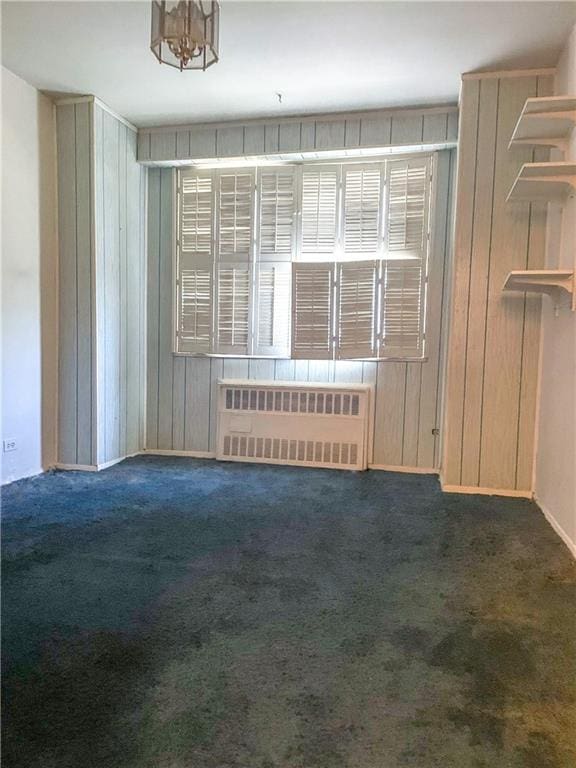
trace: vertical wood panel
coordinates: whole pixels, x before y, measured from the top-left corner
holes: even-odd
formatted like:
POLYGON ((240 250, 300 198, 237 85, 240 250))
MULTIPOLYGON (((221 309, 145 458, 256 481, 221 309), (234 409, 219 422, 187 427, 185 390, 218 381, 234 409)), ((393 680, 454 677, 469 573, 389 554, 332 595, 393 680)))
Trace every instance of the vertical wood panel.
POLYGON ((424 365, 420 363, 407 363, 406 368, 406 386, 404 402, 404 413, 402 459, 402 464, 409 466, 418 466, 418 451, 421 411, 421 381, 424 365))
POLYGON ((185 419, 184 451, 210 451, 210 397, 211 377, 210 372, 211 360, 207 358, 188 358, 184 361, 186 366, 185 377, 186 386, 185 399, 185 419))
POLYGON ((189 129, 184 131, 176 131, 176 158, 181 159, 185 159, 190 157, 190 133, 189 129))
POLYGON ((467 318, 466 355, 464 370, 464 411, 461 436, 462 456, 460 483, 469 486, 478 485, 480 466, 480 441, 482 418, 483 377, 486 335, 486 314, 488 282, 490 269, 496 139, 499 92, 499 79, 479 81, 479 112, 476 157, 476 177, 475 181, 471 260, 469 274, 469 298, 467 318))
POLYGON ((168 131, 156 132, 151 134, 151 160, 160 161, 174 160, 177 156, 177 150, 176 131, 168 131))
POLYGON ((423 115, 416 114, 414 115, 409 115, 393 116, 392 123, 391 144, 395 145, 420 143, 423 139, 424 121, 423 115))
POLYGON ((430 308, 427 319, 426 338, 426 352, 428 360, 422 367, 422 376, 419 407, 420 412, 418 441, 417 462, 416 467, 432 468, 437 466, 436 445, 438 439, 432 431, 441 427, 438 420, 439 402, 442 393, 440 386, 443 374, 442 335, 442 319, 445 302, 447 302, 445 283, 445 274, 449 257, 450 219, 450 212, 449 208, 452 152, 443 150, 438 156, 436 175, 437 192, 433 214, 432 241, 430 256, 427 303, 430 308))
POLYGON ((443 473, 446 484, 459 486, 461 474, 461 444, 463 424, 466 353, 466 340, 474 201, 479 98, 479 80, 464 80, 462 86, 457 188, 458 192, 455 229, 454 259, 452 273, 452 301, 450 327, 450 343, 448 355, 443 473))
POLYGON ((423 141, 429 143, 437 143, 445 141, 447 137, 448 127, 448 114, 433 114, 424 116, 423 131, 423 141))
POLYGON ((360 125, 359 146, 365 146, 382 147, 391 144, 391 137, 392 121, 390 117, 381 117, 377 118, 363 118, 360 125))
POLYGON ((75 105, 65 105, 57 108, 58 184, 59 271, 59 400, 58 453, 60 463, 77 464, 77 273, 76 250, 76 145, 75 105))
POLYGON ((173 169, 161 169, 160 182, 160 242, 158 286, 159 296, 159 343, 158 360, 159 364, 158 379, 159 395, 158 418, 158 448, 171 451, 173 443, 173 369, 172 338, 172 298, 173 294, 172 271, 173 243, 173 169))
POLYGON ((190 129, 190 155, 191 159, 212 158, 217 156, 216 143, 216 129, 208 127, 199 127, 190 129))
POLYGON ((278 152, 279 146, 279 124, 265 124, 265 153, 273 153, 278 152))
POLYGON ((345 120, 332 120, 328 121, 316 121, 316 149, 332 149, 344 147, 345 129, 345 120))
POLYGON ((151 145, 151 134, 145 132, 139 131, 137 140, 138 152, 138 162, 144 162, 151 159, 151 153, 150 155, 151 145))
POLYGON ((118 336, 119 334, 119 380, 118 391, 120 416, 119 417, 119 447, 117 455, 110 458, 118 458, 126 455, 127 420, 127 298, 129 289, 128 284, 127 264, 128 252, 127 203, 127 127, 121 122, 118 126, 119 134, 119 153, 118 172, 119 194, 119 281, 118 290, 120 306, 118 336))
POLYGON ((358 147, 360 142, 360 119, 347 119, 345 122, 345 147, 348 148, 358 147))
POLYGON ((300 150, 300 138, 301 124, 298 122, 293 122, 289 123, 281 123, 279 127, 279 148, 280 152, 296 151, 300 150))
POLYGON ((249 370, 248 374, 250 379, 263 380, 274 380, 274 375, 275 371, 274 360, 262 359, 254 359, 249 361, 249 370))
POLYGON ((120 300, 119 291, 120 267, 119 182, 119 124, 109 113, 104 112, 103 118, 104 188, 104 241, 103 245, 104 283, 104 323, 103 355, 100 361, 104 378, 104 386, 100 393, 104 399, 104 445, 102 449, 103 462, 120 456, 120 403, 119 399, 120 359, 119 329, 120 325, 120 300))
POLYGON ((173 371, 172 400, 173 409, 172 416, 173 421, 172 438, 172 449, 181 451, 184 450, 185 414, 186 380, 186 361, 184 357, 173 357, 172 362, 173 371))
POLYGON ((223 360, 211 358, 210 375, 210 397, 208 407, 210 417, 209 422, 210 437, 209 446, 209 450, 215 452, 217 441, 217 422, 218 400, 218 380, 224 377, 223 366, 223 360))
POLYGON ((249 156, 263 154, 265 148, 264 129, 264 125, 250 125, 245 127, 244 132, 244 154, 249 156))
POLYGON ((233 126, 229 127, 224 127, 216 129, 216 152, 218 157, 237 157, 242 156, 244 145, 244 138, 242 126, 233 126))
POLYGON ((92 105, 86 102, 75 105, 76 222, 77 298, 77 464, 90 465, 94 462, 93 453, 92 424, 93 420, 92 401, 92 216, 91 137, 92 105))
MULTIPOLYGON (((535 427, 537 408, 539 355, 540 347, 541 298, 537 295, 525 294, 524 315, 524 333, 521 381, 519 394, 520 412, 518 427, 518 451, 516 485, 516 489, 528 489, 532 487, 532 480, 535 445, 535 427)), ((533 203, 530 208, 530 228, 526 269, 543 269, 545 264, 546 242, 546 233, 548 206, 544 203, 533 203)), ((553 96, 554 84, 552 77, 539 77, 537 83, 537 96, 553 96)), ((536 162, 544 162, 549 160, 550 153, 548 149, 535 149, 532 159, 536 162)))
POLYGON ((403 462, 403 437, 406 379, 406 363, 380 362, 378 364, 376 386, 374 460, 374 464, 400 466, 403 462))
POLYGON ((494 184, 494 202, 492 232, 492 254, 489 278, 483 398, 483 407, 480 462, 480 484, 487 487, 514 488, 516 479, 517 443, 517 429, 519 414, 519 395, 523 341, 522 316, 517 296, 503 296, 502 286, 509 271, 525 265, 528 242, 528 204, 506 204, 506 197, 522 163, 530 160, 531 150, 522 148, 513 152, 508 151, 509 138, 526 99, 536 94, 536 82, 533 77, 520 78, 504 78, 500 83, 500 92, 496 158, 497 171, 494 184))
POLYGON ((300 148, 303 152, 315 149, 315 122, 304 121, 301 123, 300 142, 300 148))
POLYGON ((159 387, 158 377, 159 365, 159 347, 160 343, 159 326, 160 297, 158 289, 160 269, 160 240, 161 236, 160 223, 161 197, 161 169, 150 169, 148 180, 148 238, 147 311, 147 414, 146 447, 151 449, 158 448, 158 421, 159 387))

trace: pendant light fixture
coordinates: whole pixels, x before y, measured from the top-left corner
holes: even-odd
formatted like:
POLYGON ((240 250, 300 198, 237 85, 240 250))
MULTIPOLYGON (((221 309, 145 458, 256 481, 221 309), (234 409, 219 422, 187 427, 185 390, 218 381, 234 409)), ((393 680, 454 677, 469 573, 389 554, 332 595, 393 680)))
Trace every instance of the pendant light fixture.
POLYGON ((152 0, 151 49, 160 63, 165 63, 181 70, 204 70, 218 61, 219 5, 215 0, 152 0))

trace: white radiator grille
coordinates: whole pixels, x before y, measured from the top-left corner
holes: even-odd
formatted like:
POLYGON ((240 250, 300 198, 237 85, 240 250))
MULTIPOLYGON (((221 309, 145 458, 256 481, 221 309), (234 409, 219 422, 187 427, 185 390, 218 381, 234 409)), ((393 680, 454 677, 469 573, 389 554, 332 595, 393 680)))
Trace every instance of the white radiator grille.
POLYGON ((219 421, 217 459, 357 469, 366 469, 370 396, 370 387, 366 385, 329 385, 294 382, 285 383, 273 382, 221 381, 219 397, 219 421))

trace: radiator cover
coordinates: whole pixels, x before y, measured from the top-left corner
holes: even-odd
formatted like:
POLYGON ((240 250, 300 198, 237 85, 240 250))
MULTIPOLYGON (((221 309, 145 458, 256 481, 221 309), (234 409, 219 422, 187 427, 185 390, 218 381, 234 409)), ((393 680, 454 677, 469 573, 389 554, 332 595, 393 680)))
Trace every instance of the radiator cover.
POLYGON ((217 460, 282 464, 358 470, 366 469, 368 464, 369 432, 372 386, 360 384, 333 384, 287 381, 219 380, 218 385, 218 421, 217 460))

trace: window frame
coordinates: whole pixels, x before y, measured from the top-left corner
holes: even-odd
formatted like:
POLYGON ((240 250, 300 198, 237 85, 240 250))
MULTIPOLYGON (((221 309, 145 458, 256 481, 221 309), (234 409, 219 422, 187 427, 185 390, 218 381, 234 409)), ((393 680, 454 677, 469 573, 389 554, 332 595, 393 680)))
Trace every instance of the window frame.
MULTIPOLYGON (((333 264, 335 277, 339 272, 341 264, 370 261, 387 262, 386 235, 388 230, 386 218, 388 193, 387 170, 389 161, 429 160, 429 181, 428 204, 425 213, 426 224, 422 298, 423 302, 422 347, 422 356, 388 356, 349 358, 339 357, 335 342, 331 357, 323 358, 337 362, 345 360, 359 362, 424 362, 428 361, 427 340, 429 333, 429 292, 430 274, 435 265, 433 249, 438 186, 437 168, 438 164, 438 149, 430 152, 388 153, 384 155, 350 158, 345 156, 311 160, 256 163, 246 166, 245 171, 254 173, 252 239, 247 264, 249 276, 248 339, 246 353, 178 350, 178 312, 180 297, 178 272, 180 260, 179 220, 180 202, 179 180, 181 171, 192 170, 210 172, 212 176, 212 312, 211 347, 214 348, 217 332, 217 266, 220 261, 217 243, 218 235, 218 182, 220 173, 228 170, 241 172, 244 166, 220 164, 212 166, 182 166, 173 168, 172 255, 172 355, 199 358, 284 360, 317 359, 292 357, 292 343, 288 355, 267 355, 254 353, 258 346, 256 324, 260 311, 256 304, 257 282, 260 263, 272 266, 278 262, 258 258, 260 236, 260 173, 268 168, 293 167, 295 175, 295 218, 293 239, 294 247, 291 259, 283 262, 291 266, 295 263, 317 263, 311 259, 302 258, 302 192, 303 172, 306 167, 337 166, 338 170, 335 252, 340 258, 320 259, 318 263, 333 264), (380 254, 372 256, 363 253, 352 259, 341 258, 344 242, 344 191, 345 166, 365 167, 374 164, 381 165, 380 225, 379 230, 380 254)), ((335 280, 333 302, 334 308, 332 333, 335 333, 338 320, 338 298, 340 287, 335 280)), ((292 312, 293 290, 290 285, 290 338, 293 324, 292 312)), ((376 308, 379 335, 382 321, 382 305, 376 308)))

